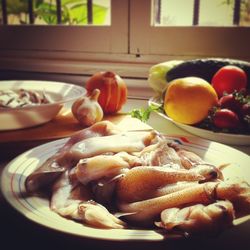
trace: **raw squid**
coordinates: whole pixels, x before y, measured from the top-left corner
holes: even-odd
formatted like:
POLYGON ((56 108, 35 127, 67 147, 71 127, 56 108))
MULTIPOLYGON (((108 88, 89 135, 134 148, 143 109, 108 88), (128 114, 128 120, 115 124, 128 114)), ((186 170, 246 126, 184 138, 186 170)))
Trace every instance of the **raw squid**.
POLYGON ((46 186, 51 183, 63 172, 74 165, 74 162, 70 162, 70 160, 65 159, 64 164, 61 164, 60 160, 67 151, 76 143, 85 139, 94 137, 98 137, 115 134, 120 132, 120 130, 110 122, 104 121, 95 124, 91 127, 85 129, 73 135, 65 144, 62 148, 58 150, 58 152, 48 159, 37 169, 30 175, 27 178, 25 182, 26 190, 31 193, 33 193, 42 188, 40 187, 46 186))
POLYGON ((119 207, 122 212, 133 214, 127 217, 131 221, 136 221, 140 223, 149 225, 153 223, 157 216, 164 210, 170 208, 181 207, 185 206, 189 204, 208 204, 216 202, 216 200, 227 200, 232 201, 233 205, 237 207, 238 211, 249 213, 250 211, 250 190, 249 186, 244 182, 236 182, 225 181, 221 182, 208 182, 200 184, 196 184, 190 187, 162 196, 129 203, 124 202, 119 204, 119 207))
POLYGON ((75 168, 72 169, 71 174, 71 178, 77 178, 82 184, 86 184, 91 181, 100 179, 104 177, 108 177, 112 178, 120 174, 125 170, 135 166, 141 165, 141 161, 138 157, 131 155, 125 152, 121 152, 114 155, 100 155, 89 158, 83 159, 79 161, 75 168))
POLYGON ((56 179, 60 174, 76 165, 80 159, 106 153, 116 153, 122 151, 130 152, 141 151, 146 146, 152 143, 157 137, 157 133, 152 131, 132 132, 117 132, 119 131, 114 125, 109 122, 101 122, 92 126, 73 136, 55 155, 50 158, 28 177, 25 182, 26 188, 30 193, 34 192, 43 186, 47 185, 56 179))
POLYGON ((158 166, 167 165, 165 164, 170 164, 175 168, 182 168, 181 161, 181 160, 174 148, 168 146, 168 141, 166 140, 161 139, 157 144, 151 145, 142 150, 140 154, 140 157, 145 165, 158 166))
POLYGON ((124 151, 129 153, 136 152, 140 151, 148 145, 152 143, 152 141, 156 138, 157 134, 154 132, 146 132, 143 131, 139 132, 125 132, 113 135, 106 136, 95 138, 88 138, 79 142, 75 143, 70 149, 64 156, 64 157, 60 159, 62 161, 70 159, 73 159, 77 161, 81 159, 107 153, 116 153, 124 151))
POLYGON ((67 169, 60 177, 55 183, 52 188, 52 194, 50 206, 52 210, 64 217, 73 219, 79 221, 81 221, 86 224, 94 227, 105 228, 115 228, 120 229, 125 227, 125 223, 121 220, 117 218, 112 214, 103 206, 92 200, 93 195, 91 191, 88 187, 83 185, 79 185, 79 183, 76 179, 72 181, 69 177, 67 169))
POLYGON ((196 154, 187 150, 181 148, 177 145, 173 143, 168 143, 169 147, 171 147, 175 149, 176 153, 179 157, 181 162, 181 164, 184 168, 189 169, 197 165, 198 164, 204 164, 205 162, 196 154))
POLYGON ((122 202, 131 202, 143 200, 158 196, 157 193, 160 188, 162 194, 163 192, 169 184, 177 183, 181 181, 194 182, 194 181, 201 182, 219 178, 217 177, 222 175, 211 165, 200 165, 195 168, 191 170, 181 169, 176 169, 172 168, 167 166, 160 166, 162 167, 153 166, 135 167, 125 173, 118 181, 116 191, 117 189, 117 199, 122 202), (165 189, 162 188, 165 187, 165 189))
POLYGON ((172 208, 166 209, 162 211, 160 217, 161 221, 154 224, 159 227, 164 228, 168 232, 173 232, 180 233, 186 236, 195 235, 201 235, 203 234, 207 236, 208 234, 215 235, 221 232, 227 228, 232 226, 233 219, 235 218, 233 204, 229 201, 218 201, 209 205, 197 204, 192 206, 188 206, 183 208, 172 208))
POLYGON ((197 155, 170 141, 155 131, 122 131, 110 122, 100 122, 81 131, 70 138, 61 149, 44 163, 27 178, 25 183, 27 191, 31 195, 44 188, 49 189, 51 195, 50 206, 53 211, 64 217, 98 228, 109 228, 120 229, 127 228, 130 224, 139 227, 161 228, 165 234, 178 232, 184 236, 203 233, 219 232, 232 225, 233 219, 250 213, 250 189, 249 184, 243 181, 224 180, 223 171, 224 165, 218 167, 206 162, 197 155))

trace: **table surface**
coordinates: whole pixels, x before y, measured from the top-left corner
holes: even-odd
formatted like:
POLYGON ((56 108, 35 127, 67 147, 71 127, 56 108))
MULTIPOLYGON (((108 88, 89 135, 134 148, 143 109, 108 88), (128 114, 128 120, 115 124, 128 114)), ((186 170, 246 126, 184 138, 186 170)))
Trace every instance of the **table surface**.
MULTIPOLYGON (((20 214, 7 203, 0 193, 0 214, 1 238, 1 243, 11 249, 17 246, 28 249, 43 249, 47 248, 66 249, 110 249, 108 250, 116 249, 120 250, 125 249, 192 249, 250 249, 250 220, 238 226, 231 229, 215 238, 174 240, 165 242, 117 242, 93 240, 83 238, 79 238, 73 235, 66 235, 44 227, 30 221, 20 214)), ((189 133, 177 127, 173 124, 154 113, 152 113, 147 124, 158 131, 163 133, 175 135, 190 135, 189 133)), ((122 111, 127 112, 135 108, 147 107, 147 100, 141 100, 129 99, 122 111)), ((9 161, 13 159, 14 155, 7 159, 1 155, 0 160, 0 173, 9 161)), ((234 148, 250 155, 250 146, 235 146, 234 148)), ((19 148, 18 155, 23 150, 19 148)), ((28 150, 24 145, 23 151, 28 150)))

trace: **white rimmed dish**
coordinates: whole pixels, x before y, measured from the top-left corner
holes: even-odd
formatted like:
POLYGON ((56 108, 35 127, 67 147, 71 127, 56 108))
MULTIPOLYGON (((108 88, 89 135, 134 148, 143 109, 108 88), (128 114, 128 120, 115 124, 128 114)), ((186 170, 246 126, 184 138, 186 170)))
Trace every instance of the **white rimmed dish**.
MULTIPOLYGON (((67 139, 65 138, 41 145, 22 154, 11 161, 3 170, 1 178, 1 186, 2 192, 7 201, 19 212, 28 219, 46 227, 51 228, 63 233, 72 234, 76 236, 94 239, 117 241, 162 241, 167 238, 159 231, 151 229, 150 230, 142 229, 102 229, 92 228, 62 217, 49 209, 49 199, 26 195, 24 185, 26 177, 36 169, 43 162, 51 156, 60 148, 63 146, 67 139)), ((194 137, 172 136, 165 136, 170 140, 174 141, 184 148, 194 152, 201 156, 204 160, 216 165, 231 163, 232 166, 228 167, 223 171, 225 178, 231 178, 238 177, 243 179, 250 183, 250 174, 249 169, 250 161, 249 156, 228 146, 194 137)), ((243 223, 250 219, 249 215, 234 221, 235 227, 239 227, 243 223)), ((174 234, 172 238, 178 238, 174 234)))
POLYGON ((13 108, 0 108, 0 131, 13 130, 18 129, 22 129, 31 127, 46 123, 52 120, 59 112, 66 103, 75 100, 81 96, 85 95, 86 91, 83 87, 72 84, 61 82, 50 81, 16 80, 6 81, 0 81, 0 90, 14 90, 23 89, 27 90, 36 91, 39 93, 45 92, 53 101, 52 103, 37 105, 21 107, 13 108))
MULTIPOLYGON (((250 136, 248 135, 238 134, 215 132, 211 130, 203 129, 195 126, 183 124, 175 121, 169 117, 164 113, 163 112, 155 111, 158 115, 169 121, 174 124, 178 127, 192 134, 209 140, 230 145, 235 145, 241 146, 246 145, 250 145, 250 136)), ((157 105, 161 105, 159 101, 155 98, 151 98, 150 100, 149 98, 149 106, 150 104, 157 105)))

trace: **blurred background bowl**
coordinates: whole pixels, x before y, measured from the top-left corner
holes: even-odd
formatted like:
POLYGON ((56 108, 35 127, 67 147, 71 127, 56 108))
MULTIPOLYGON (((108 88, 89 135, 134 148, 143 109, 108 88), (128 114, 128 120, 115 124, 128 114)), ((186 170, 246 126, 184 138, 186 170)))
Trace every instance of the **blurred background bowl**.
POLYGON ((50 121, 58 114, 65 104, 72 102, 82 96, 86 94, 86 90, 82 87, 77 85, 61 82, 48 81, 15 80, 11 81, 0 81, 0 90, 11 90, 16 91, 20 89, 35 91, 40 94, 44 93, 52 99, 52 103, 35 105, 22 107, 12 108, 0 108, 0 131, 10 130, 21 129, 27 128, 46 123, 50 121))

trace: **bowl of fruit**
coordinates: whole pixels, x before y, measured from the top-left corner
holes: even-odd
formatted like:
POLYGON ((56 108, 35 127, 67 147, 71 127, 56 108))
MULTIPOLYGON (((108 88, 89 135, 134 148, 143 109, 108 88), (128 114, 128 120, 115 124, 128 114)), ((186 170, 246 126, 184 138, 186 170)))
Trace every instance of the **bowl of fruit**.
POLYGON ((215 58, 205 58, 185 61, 170 61, 155 65, 150 69, 148 81, 150 85, 155 91, 156 95, 149 100, 149 109, 157 112, 161 116, 177 125, 179 127, 195 135, 215 141, 232 145, 250 145, 250 62, 231 59, 215 58), (160 68, 161 74, 155 74, 160 68))

